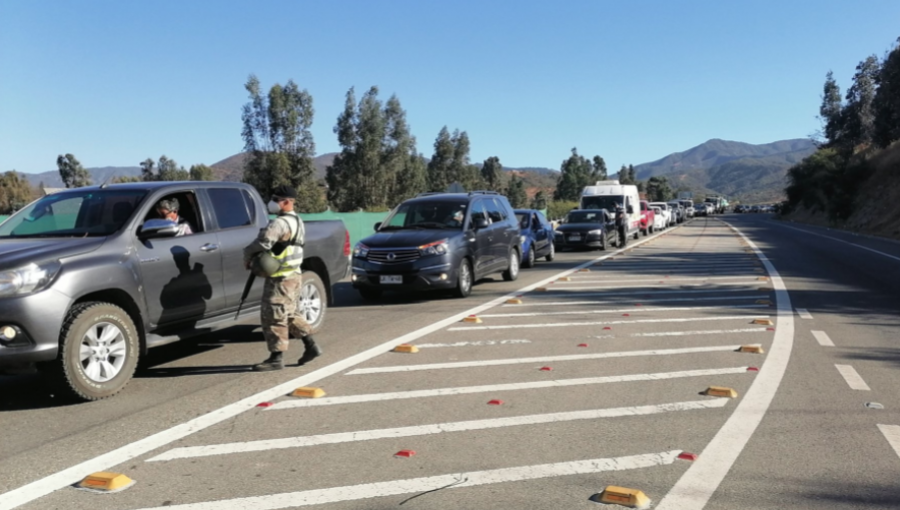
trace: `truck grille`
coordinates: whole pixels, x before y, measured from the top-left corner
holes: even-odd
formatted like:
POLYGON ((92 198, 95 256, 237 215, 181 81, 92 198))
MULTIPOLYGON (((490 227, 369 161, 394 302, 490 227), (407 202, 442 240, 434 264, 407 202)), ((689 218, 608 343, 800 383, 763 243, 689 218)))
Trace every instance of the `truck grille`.
POLYGON ((397 249, 395 250, 389 249, 383 250, 370 250, 368 254, 368 261, 384 264, 405 263, 414 261, 421 257, 418 249, 397 249))

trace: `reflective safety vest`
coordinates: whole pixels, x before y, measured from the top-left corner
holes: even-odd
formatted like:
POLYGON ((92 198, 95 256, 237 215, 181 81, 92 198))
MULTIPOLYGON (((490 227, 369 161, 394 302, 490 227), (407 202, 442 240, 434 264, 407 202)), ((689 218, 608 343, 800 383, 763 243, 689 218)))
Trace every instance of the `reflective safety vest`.
POLYGON ((276 243, 272 250, 272 256, 281 263, 279 270, 269 277, 276 278, 290 276, 299 272, 303 260, 304 232, 302 221, 296 214, 286 214, 275 219, 274 221, 283 220, 287 222, 291 233, 290 241, 276 243), (289 218, 294 219, 291 222, 289 218))

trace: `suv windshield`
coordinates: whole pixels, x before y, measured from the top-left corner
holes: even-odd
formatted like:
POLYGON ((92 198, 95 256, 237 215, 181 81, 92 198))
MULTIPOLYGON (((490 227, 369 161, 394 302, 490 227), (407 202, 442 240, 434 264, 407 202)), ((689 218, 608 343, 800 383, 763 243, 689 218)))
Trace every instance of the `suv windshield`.
POLYGON ((379 231, 420 228, 455 229, 462 229, 465 222, 468 203, 464 201, 429 201, 412 201, 406 202, 397 207, 381 225, 379 231))
POLYGON ((624 196, 618 195, 605 195, 603 196, 583 196, 582 198, 581 205, 582 209, 605 209, 608 211, 615 211, 617 205, 623 205, 625 201, 624 196))
POLYGON ((566 222, 569 223, 603 223, 604 220, 602 211, 572 211, 567 215, 566 222))
POLYGON ((0 238, 47 237, 95 236, 106 236, 118 231, 129 218, 146 195, 146 190, 102 190, 92 189, 48 195, 31 204, 11 217, 0 226, 0 238))

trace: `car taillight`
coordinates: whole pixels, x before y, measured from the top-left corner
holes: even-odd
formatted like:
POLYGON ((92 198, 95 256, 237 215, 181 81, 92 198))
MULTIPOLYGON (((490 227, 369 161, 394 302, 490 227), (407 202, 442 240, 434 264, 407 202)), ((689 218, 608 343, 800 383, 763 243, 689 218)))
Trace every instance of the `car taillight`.
POLYGON ((345 239, 343 251, 343 255, 346 256, 350 256, 352 251, 350 240, 349 232, 345 230, 345 239))

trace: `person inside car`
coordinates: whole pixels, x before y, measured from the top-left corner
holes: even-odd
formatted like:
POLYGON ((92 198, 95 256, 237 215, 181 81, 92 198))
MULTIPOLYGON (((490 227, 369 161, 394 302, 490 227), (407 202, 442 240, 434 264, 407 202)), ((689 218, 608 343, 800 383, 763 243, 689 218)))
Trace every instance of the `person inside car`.
POLYGON ((171 197, 159 201, 156 208, 158 214, 161 219, 166 219, 175 222, 178 226, 178 230, 176 237, 193 234, 190 224, 183 218, 178 215, 179 205, 177 198, 171 197))
POLYGON ((458 209, 452 213, 445 222, 449 227, 458 228, 462 227, 464 221, 465 215, 464 211, 462 209, 458 209))

